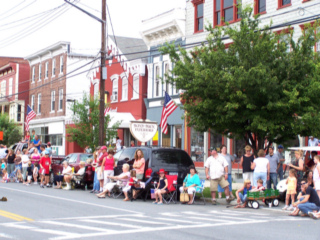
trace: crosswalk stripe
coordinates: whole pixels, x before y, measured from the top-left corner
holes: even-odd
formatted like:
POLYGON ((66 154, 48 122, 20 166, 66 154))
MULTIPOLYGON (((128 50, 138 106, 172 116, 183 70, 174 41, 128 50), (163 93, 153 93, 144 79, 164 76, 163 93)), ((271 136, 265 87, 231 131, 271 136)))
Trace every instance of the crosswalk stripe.
POLYGON ((63 231, 48 229, 31 229, 32 231, 44 233, 55 235, 59 235, 71 237, 75 237, 76 238, 81 236, 81 234, 76 233, 72 233, 63 231))
POLYGON ((209 214, 203 214, 195 212, 189 211, 185 211, 181 213, 185 214, 199 216, 212 217, 215 215, 209 214))
POLYGON ((76 228, 87 229, 92 231, 109 232, 109 231, 111 232, 114 230, 111 230, 100 228, 87 226, 83 225, 67 223, 63 222, 46 221, 41 222, 44 223, 53 225, 57 225, 67 227, 72 227, 76 228))
POLYGON ((168 225, 168 223, 158 222, 143 220, 138 219, 124 218, 119 218, 120 220, 124 220, 129 221, 142 223, 153 224, 158 224, 156 225, 161 224, 168 225))
POLYGON ((22 229, 32 229, 35 227, 32 227, 24 225, 24 223, 20 224, 22 223, 6 223, 2 224, 3 226, 15 228, 22 229))
POLYGON ((178 219, 180 220, 176 219, 164 218, 155 218, 155 219, 167 221, 177 222, 184 223, 195 223, 192 221, 182 220, 178 219))
MULTIPOLYGON (((234 210, 235 212, 239 212, 240 213, 253 215, 264 216, 270 216, 270 214, 262 213, 251 212, 249 211, 245 211, 238 209, 239 210, 234 210)), ((230 210, 225 210, 223 211, 227 211, 234 212, 230 210)))
MULTIPOLYGON (((206 224, 210 221, 220 222, 231 223, 235 221, 233 221, 220 219, 216 218, 214 219, 210 218, 194 217, 186 217, 189 219, 202 220, 206 222, 205 224, 206 224)), ((199 224, 198 221, 197 224, 199 224)))
POLYGON ((98 224, 107 225, 119 226, 123 227, 136 228, 144 228, 136 225, 126 224, 120 223, 110 222, 102 221, 87 219, 89 220, 83 219, 85 220, 78 220, 82 222, 94 223, 98 224))

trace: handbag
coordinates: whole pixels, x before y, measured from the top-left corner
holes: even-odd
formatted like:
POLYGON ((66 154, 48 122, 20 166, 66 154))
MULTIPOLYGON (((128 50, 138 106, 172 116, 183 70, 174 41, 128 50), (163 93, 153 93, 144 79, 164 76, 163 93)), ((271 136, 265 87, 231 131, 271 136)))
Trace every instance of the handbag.
POLYGON ((180 202, 184 203, 189 202, 189 196, 187 192, 183 192, 181 193, 180 194, 180 202))

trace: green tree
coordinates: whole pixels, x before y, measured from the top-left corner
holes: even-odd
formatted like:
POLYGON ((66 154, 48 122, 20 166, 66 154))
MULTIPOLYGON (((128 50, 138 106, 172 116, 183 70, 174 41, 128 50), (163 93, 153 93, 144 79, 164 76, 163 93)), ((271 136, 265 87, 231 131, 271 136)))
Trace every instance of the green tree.
POLYGON ((260 27, 259 16, 252 17, 252 9, 247 8, 242 11, 242 19, 240 23, 217 28, 207 27, 208 33, 207 42, 190 50, 181 48, 177 51, 175 46, 169 44, 161 49, 162 54, 169 54, 174 66, 171 74, 166 77, 179 88, 184 90, 182 97, 189 126, 193 126, 200 131, 214 130, 218 133, 244 139, 255 149, 263 147, 264 139, 268 138, 269 142, 281 143, 294 138, 299 134, 303 136, 320 135, 320 99, 317 94, 320 90, 320 66, 317 55, 313 52, 313 47, 320 37, 314 34, 314 28, 320 25, 316 23, 313 27, 308 26, 303 34, 297 41, 293 41, 291 28, 288 35, 274 33, 269 26, 260 27), (227 50, 225 36, 229 36, 228 42, 232 43, 227 50), (291 51, 287 51, 289 47, 291 51))
POLYGON ((0 131, 3 131, 3 141, 0 141, 1 144, 4 144, 9 146, 20 141, 21 141, 22 137, 23 137, 22 132, 20 126, 16 124, 13 120, 10 120, 8 115, 6 114, 0 114, 0 131))
MULTIPOLYGON (((74 125, 69 126, 67 127, 68 141, 72 142, 76 142, 79 146, 83 148, 89 145, 92 150, 99 145, 99 100, 96 98, 92 98, 88 95, 84 95, 81 102, 76 101, 70 108, 74 113, 72 120, 73 120, 74 125)), ((119 122, 110 127, 109 125, 110 121, 110 117, 108 114, 105 118, 105 131, 106 133, 105 138, 105 142, 108 141, 117 136, 117 129, 120 124, 119 122)))

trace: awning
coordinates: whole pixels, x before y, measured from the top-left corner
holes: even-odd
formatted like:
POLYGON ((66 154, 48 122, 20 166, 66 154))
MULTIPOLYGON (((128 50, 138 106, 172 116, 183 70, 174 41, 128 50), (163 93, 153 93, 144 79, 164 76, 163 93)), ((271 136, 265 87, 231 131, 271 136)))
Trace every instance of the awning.
POLYGON ((120 122, 121 122, 119 128, 129 128, 130 124, 130 121, 134 121, 136 120, 131 113, 113 112, 109 112, 106 114, 109 114, 111 119, 110 124, 109 122, 108 128, 111 128, 115 123, 120 122))

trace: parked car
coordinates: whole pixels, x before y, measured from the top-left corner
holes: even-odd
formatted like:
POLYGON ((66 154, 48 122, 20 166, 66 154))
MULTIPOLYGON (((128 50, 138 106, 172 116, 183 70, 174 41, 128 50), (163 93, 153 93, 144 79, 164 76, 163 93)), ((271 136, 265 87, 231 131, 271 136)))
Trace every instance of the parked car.
MULTIPOLYGON (((79 170, 80 166, 79 165, 80 161, 82 161, 86 162, 87 159, 92 158, 93 158, 93 154, 79 153, 72 153, 62 158, 58 156, 57 157, 53 156, 52 163, 52 170, 50 174, 50 182, 53 183, 54 177, 54 175, 58 175, 60 171, 61 174, 63 169, 62 163, 63 161, 67 161, 68 162, 70 167, 73 168, 75 173, 79 170)), ((92 185, 94 177, 94 173, 91 165, 90 165, 86 163, 86 170, 84 180, 88 185, 92 185)))
POLYGON ((114 155, 114 158, 118 166, 114 168, 115 175, 119 175, 122 171, 122 165, 126 163, 130 165, 131 170, 134 162, 134 154, 137 149, 141 149, 144 155, 145 161, 145 173, 144 180, 150 178, 152 172, 158 173, 159 170, 163 168, 168 175, 178 175, 178 185, 182 185, 184 179, 188 171, 189 166, 194 164, 193 162, 188 154, 183 150, 175 148, 155 147, 141 147, 132 147, 121 150, 114 155))
MULTIPOLYGON (((25 149, 28 149, 28 143, 20 142, 18 143, 16 143, 10 146, 11 149, 13 149, 14 153, 18 153, 17 152, 19 149, 21 152, 25 149)), ((44 145, 46 149, 47 145, 48 144, 43 143, 43 144, 40 145, 44 145)))

